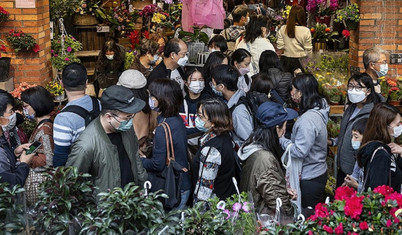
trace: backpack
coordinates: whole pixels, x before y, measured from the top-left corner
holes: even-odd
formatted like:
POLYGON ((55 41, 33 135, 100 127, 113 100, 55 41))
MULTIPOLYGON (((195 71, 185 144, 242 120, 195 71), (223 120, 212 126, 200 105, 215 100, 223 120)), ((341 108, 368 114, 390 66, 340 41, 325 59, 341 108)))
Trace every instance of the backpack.
POLYGON ((80 106, 76 105, 70 105, 63 109, 61 112, 71 112, 76 114, 82 117, 85 121, 85 127, 93 120, 97 118, 99 116, 100 112, 99 104, 97 99, 91 96, 90 97, 92 101, 93 108, 92 111, 89 111, 85 109, 80 106))

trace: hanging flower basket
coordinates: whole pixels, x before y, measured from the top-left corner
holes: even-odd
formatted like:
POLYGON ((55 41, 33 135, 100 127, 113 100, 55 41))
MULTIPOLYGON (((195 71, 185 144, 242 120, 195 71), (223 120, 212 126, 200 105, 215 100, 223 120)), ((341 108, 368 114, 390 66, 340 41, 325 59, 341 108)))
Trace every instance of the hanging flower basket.
POLYGON ((359 24, 360 23, 352 20, 345 20, 345 23, 348 30, 356 30, 358 28, 359 24))
POLYGON ((329 25, 331 20, 331 16, 315 16, 315 19, 317 23, 326 24, 328 27, 329 25))

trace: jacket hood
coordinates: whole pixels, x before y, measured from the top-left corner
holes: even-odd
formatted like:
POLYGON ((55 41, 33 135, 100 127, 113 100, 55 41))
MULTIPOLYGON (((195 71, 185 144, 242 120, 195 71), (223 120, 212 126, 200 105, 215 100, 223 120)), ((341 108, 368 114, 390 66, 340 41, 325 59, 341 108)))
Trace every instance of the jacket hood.
POLYGON ((358 156, 360 156, 360 161, 363 167, 367 165, 367 164, 370 160, 372 156, 372 155, 377 148, 381 146, 385 148, 388 152, 391 152, 390 148, 386 145, 378 141, 374 141, 367 144, 360 149, 358 153, 358 156))
POLYGON ((229 109, 234 105, 237 104, 238 100, 241 98, 239 97, 245 96, 245 92, 243 90, 239 89, 238 89, 229 100, 227 104, 229 109))
POLYGON ((237 153, 239 157, 242 161, 246 160, 247 158, 257 151, 262 150, 262 147, 259 145, 253 144, 251 144, 240 148, 237 153))
POLYGON ((327 122, 328 124, 328 119, 329 115, 330 107, 325 99, 322 99, 323 104, 323 108, 320 109, 317 107, 313 109, 317 111, 321 114, 321 116, 326 124, 327 122))

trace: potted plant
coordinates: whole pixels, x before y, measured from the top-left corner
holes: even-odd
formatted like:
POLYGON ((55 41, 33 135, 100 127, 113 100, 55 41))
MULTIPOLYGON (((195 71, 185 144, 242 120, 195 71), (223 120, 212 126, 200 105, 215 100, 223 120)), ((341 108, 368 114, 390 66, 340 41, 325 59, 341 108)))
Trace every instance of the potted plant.
POLYGON ((193 26, 193 32, 179 31, 179 35, 178 37, 187 43, 189 55, 189 62, 194 64, 197 60, 198 54, 199 52, 203 52, 206 44, 207 44, 209 39, 207 34, 206 33, 201 31, 200 27, 193 26))
POLYGON ((56 101, 60 101, 64 99, 65 97, 64 89, 60 84, 60 83, 55 80, 51 80, 46 86, 46 89, 54 96, 56 101))
POLYGON ((115 37, 119 38, 127 36, 129 32, 133 30, 135 25, 135 22, 139 16, 138 11, 134 9, 132 12, 130 12, 126 3, 122 2, 118 5, 117 2, 114 2, 112 7, 106 11, 102 18, 106 24, 110 26, 110 31, 115 37))
POLYGON ((358 24, 360 20, 359 8, 357 3, 353 3, 342 9, 337 10, 336 13, 336 17, 334 21, 337 22, 344 22, 349 30, 356 30, 359 24, 358 24))
POLYGON ((27 222, 24 216, 23 204, 23 200, 24 194, 23 196, 24 188, 18 185, 18 184, 11 188, 9 187, 8 183, 2 182, 4 183, 0 183, 0 231, 5 234, 21 234, 24 230, 24 228, 27 222))
POLYGON ((314 51, 325 50, 326 48, 326 43, 329 41, 334 41, 332 42, 339 41, 333 37, 338 35, 338 32, 332 31, 332 29, 326 26, 328 25, 325 24, 317 23, 312 29, 311 27, 312 39, 314 43, 314 51))
POLYGON ((105 14, 105 10, 103 7, 102 1, 90 0, 81 0, 75 9, 75 13, 73 19, 73 24, 76 25, 95 25, 99 23, 99 19, 104 19, 106 18, 105 14))
POLYGON ((387 86, 388 90, 388 102, 393 105, 399 105, 401 101, 402 97, 401 89, 400 88, 396 79, 391 78, 387 78, 386 81, 387 86))
POLYGON ((64 38, 64 50, 63 52, 62 43, 62 38, 59 34, 59 36, 51 41, 51 52, 52 56, 50 60, 52 64, 53 67, 59 71, 63 70, 64 67, 72 63, 77 62, 75 63, 80 63, 80 59, 79 59, 75 56, 75 52, 82 50, 82 46, 81 42, 77 41, 73 36, 69 35, 65 35, 64 38))
POLYGON ((27 34, 22 31, 17 31, 11 30, 6 37, 6 38, 9 43, 9 44, 15 51, 17 53, 22 50, 27 51, 33 50, 35 53, 39 51, 40 50, 39 46, 36 42, 36 41, 31 35, 27 34))
POLYGON ((317 23, 323 23, 327 25, 329 25, 331 18, 331 16, 338 7, 338 0, 308 0, 308 2, 306 8, 308 12, 315 16, 315 19, 317 23))
POLYGON ((9 19, 9 12, 4 9, 4 8, 0 6, 0 23, 5 22, 9 19))

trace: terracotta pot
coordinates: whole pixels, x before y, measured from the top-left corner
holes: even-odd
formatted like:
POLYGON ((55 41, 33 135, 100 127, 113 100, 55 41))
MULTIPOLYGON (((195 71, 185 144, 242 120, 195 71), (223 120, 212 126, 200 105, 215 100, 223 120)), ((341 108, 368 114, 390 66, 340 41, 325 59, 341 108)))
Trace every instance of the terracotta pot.
POLYGON ((315 16, 315 19, 317 23, 326 24, 328 27, 329 25, 331 20, 331 16, 315 16))
POLYGON ((394 106, 399 106, 401 103, 401 101, 396 100, 398 101, 393 100, 389 100, 388 103, 394 106))

